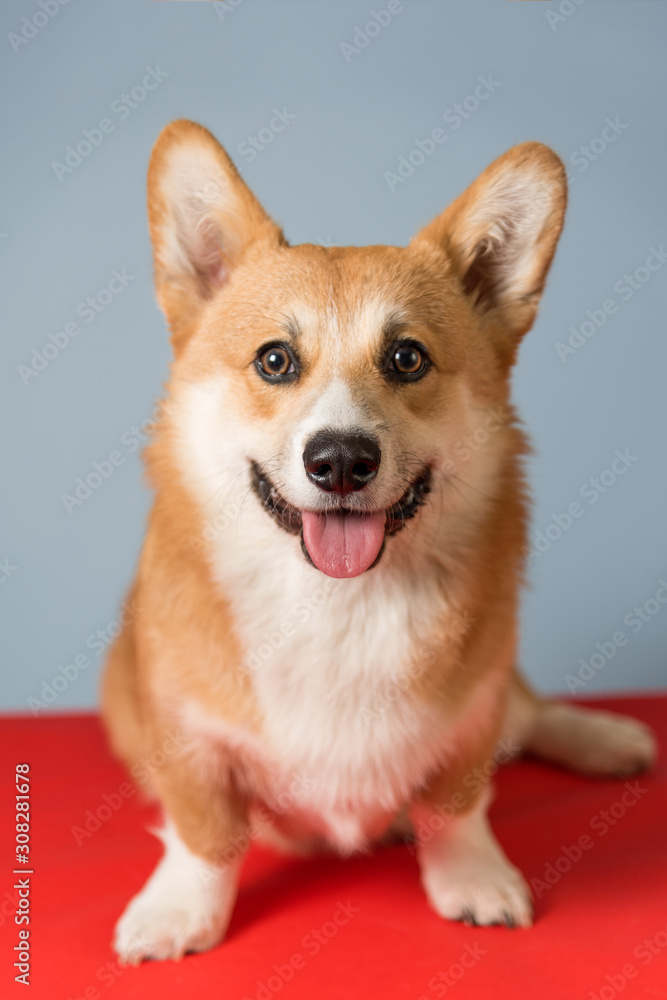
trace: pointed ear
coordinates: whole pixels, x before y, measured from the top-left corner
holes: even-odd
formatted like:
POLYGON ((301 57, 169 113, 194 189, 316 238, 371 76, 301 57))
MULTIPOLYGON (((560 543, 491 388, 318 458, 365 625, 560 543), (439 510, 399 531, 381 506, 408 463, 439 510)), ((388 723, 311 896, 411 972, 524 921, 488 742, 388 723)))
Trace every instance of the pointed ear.
POLYGON ((187 337, 205 303, 221 290, 248 248, 259 240, 278 246, 285 241, 281 231, 268 216, 240 177, 230 158, 214 137, 202 126, 186 120, 173 122, 162 131, 153 149, 148 172, 148 209, 150 233, 153 246, 155 281, 158 300, 170 324, 174 348, 178 349, 187 337))
POLYGON ((454 271, 475 309, 494 327, 499 350, 506 361, 512 363, 521 337, 533 324, 548 271, 562 227, 567 197, 565 169, 557 155, 545 145, 531 142, 514 147, 496 160, 446 210, 415 237, 415 243, 428 242, 438 245, 449 257, 454 271))

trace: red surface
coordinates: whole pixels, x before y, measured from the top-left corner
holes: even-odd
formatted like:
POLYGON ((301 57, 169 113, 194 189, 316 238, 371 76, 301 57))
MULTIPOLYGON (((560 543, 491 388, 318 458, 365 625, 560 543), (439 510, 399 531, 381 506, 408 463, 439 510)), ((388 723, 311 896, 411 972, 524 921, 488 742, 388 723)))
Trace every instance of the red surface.
MULTIPOLYGON (((286 858, 255 847, 246 860, 242 885, 227 941, 208 954, 186 957, 181 963, 150 964, 124 970, 115 965, 109 945, 113 924, 132 894, 139 889, 160 855, 159 843, 144 830, 155 814, 135 797, 126 799, 100 829, 78 846, 71 831, 127 780, 107 750, 99 722, 95 717, 54 717, 35 720, 5 719, 0 725, 3 768, 1 795, 2 944, 0 954, 0 997, 26 996, 36 1000, 190 998, 243 1000, 365 998, 528 1000, 667 998, 667 769, 664 758, 654 774, 639 780, 640 797, 605 833, 600 811, 622 812, 623 783, 588 781, 528 760, 509 766, 499 775, 492 817, 500 842, 529 879, 544 879, 547 864, 554 865, 581 836, 588 833, 593 844, 536 902, 536 925, 528 931, 469 927, 442 921, 429 910, 419 884, 416 863, 405 846, 378 849, 372 856, 307 860, 286 858), (32 775, 32 969, 30 990, 13 982, 13 946, 19 938, 13 919, 13 764, 29 761, 32 775), (318 947, 311 931, 331 932, 339 902, 355 909, 348 921, 318 947), (296 954, 303 957, 288 982, 276 976, 274 966, 285 967, 296 954), (450 985, 433 978, 451 969, 450 985), (456 965, 467 948, 469 969, 456 965)), ((636 715, 653 725, 667 745, 667 698, 610 700, 605 706, 636 715)))

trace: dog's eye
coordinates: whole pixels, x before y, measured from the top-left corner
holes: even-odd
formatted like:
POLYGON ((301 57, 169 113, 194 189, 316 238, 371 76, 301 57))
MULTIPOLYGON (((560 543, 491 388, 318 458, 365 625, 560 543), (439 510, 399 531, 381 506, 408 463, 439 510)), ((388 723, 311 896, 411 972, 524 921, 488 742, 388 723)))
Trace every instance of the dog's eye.
POLYGON ((412 381, 422 377, 427 371, 429 363, 425 348, 412 341, 396 342, 391 348, 388 354, 386 366, 387 374, 402 381, 412 381))
POLYGON ((291 364, 291 359, 285 350, 281 348, 271 348, 262 355, 261 360, 262 367, 265 373, 269 375, 284 375, 289 371, 291 364))
POLYGON ((420 369, 423 363, 423 359, 421 353, 415 348, 411 346, 404 346, 397 349, 394 354, 392 360, 394 368, 399 372, 403 374, 414 374, 420 369))
POLYGON ((255 362, 257 370, 265 380, 273 382, 289 381, 298 374, 294 359, 287 347, 279 344, 275 344, 260 349, 255 362))

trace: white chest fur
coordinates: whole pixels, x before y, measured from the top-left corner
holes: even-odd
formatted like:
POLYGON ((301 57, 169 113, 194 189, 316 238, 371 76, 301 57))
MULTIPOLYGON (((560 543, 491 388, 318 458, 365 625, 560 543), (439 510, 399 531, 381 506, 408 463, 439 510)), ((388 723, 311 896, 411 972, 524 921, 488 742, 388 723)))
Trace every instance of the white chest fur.
POLYGON ((250 778, 250 792, 264 798, 269 787, 272 797, 287 796, 287 810, 344 850, 359 847, 391 819, 452 746, 455 730, 420 697, 418 679, 424 669, 425 637, 449 613, 429 574, 414 574, 388 560, 387 564, 356 579, 339 581, 327 578, 307 565, 298 549, 298 539, 286 537, 276 550, 274 534, 262 558, 229 559, 229 549, 218 571, 233 605, 237 629, 247 652, 241 669, 249 671, 264 721, 260 737, 208 716, 201 704, 187 706, 188 727, 230 747, 250 778), (274 552, 278 563, 267 565, 266 553, 274 552))

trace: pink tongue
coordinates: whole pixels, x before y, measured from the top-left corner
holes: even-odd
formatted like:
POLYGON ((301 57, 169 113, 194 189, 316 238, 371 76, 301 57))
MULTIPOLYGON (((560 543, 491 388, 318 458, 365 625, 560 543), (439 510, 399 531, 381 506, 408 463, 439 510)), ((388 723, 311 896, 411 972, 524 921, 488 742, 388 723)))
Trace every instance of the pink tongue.
POLYGON ((384 540, 385 512, 361 515, 336 513, 326 514, 302 511, 304 543, 313 562, 320 571, 333 578, 348 578, 358 576, 369 568, 378 556, 384 540))

